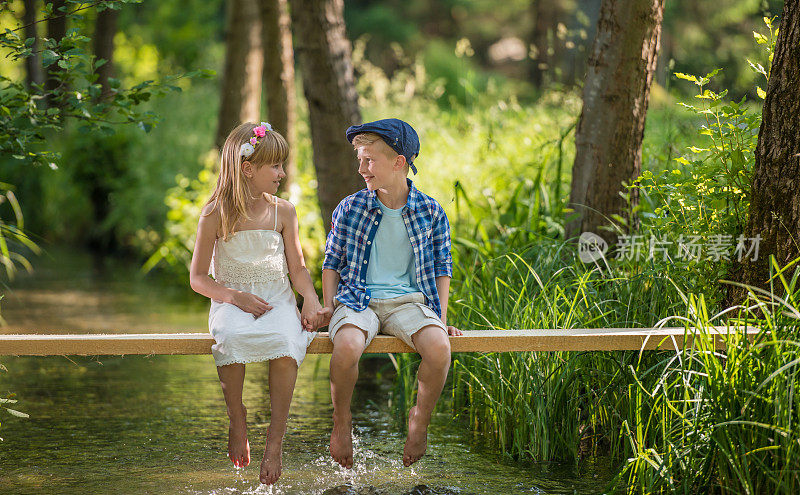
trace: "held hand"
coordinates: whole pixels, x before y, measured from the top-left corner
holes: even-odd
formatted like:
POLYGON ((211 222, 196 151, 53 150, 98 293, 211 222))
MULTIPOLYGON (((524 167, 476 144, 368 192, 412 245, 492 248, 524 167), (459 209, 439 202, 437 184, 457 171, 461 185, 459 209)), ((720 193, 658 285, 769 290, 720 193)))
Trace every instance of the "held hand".
POLYGON ((464 335, 462 331, 453 326, 447 325, 447 332, 449 336, 459 336, 464 335))
POLYGON ((257 318, 273 308, 265 300, 253 294, 240 291, 236 291, 233 296, 232 303, 243 311, 253 314, 257 318))
POLYGON ((333 310, 330 306, 325 306, 321 310, 317 311, 321 318, 319 327, 327 326, 330 322, 332 316, 333 310))
POLYGON ((318 329, 321 318, 318 313, 321 308, 321 305, 316 297, 312 299, 304 299, 301 315, 301 321, 304 331, 313 332, 318 329))

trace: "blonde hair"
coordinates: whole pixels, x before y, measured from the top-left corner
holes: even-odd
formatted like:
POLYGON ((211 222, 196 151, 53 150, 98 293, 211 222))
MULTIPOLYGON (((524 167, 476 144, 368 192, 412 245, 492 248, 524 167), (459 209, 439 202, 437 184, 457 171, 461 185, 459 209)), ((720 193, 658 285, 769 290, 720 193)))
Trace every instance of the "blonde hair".
POLYGON ((242 219, 248 219, 247 209, 248 201, 254 199, 251 195, 241 166, 246 160, 258 169, 265 165, 269 165, 286 162, 289 152, 288 144, 282 135, 275 131, 267 131, 265 136, 258 139, 255 149, 251 155, 245 159, 240 154, 241 146, 256 135, 252 132, 259 124, 247 122, 240 125, 230 132, 222 148, 220 155, 220 171, 214 191, 204 206, 213 205, 205 215, 209 215, 218 209, 221 220, 221 236, 224 241, 233 231, 236 224, 242 219))
MULTIPOLYGON (((379 141, 383 144, 382 148, 385 155, 392 159, 400 155, 390 146, 386 143, 380 135, 370 132, 363 132, 365 133, 360 133, 354 136, 352 142, 354 149, 364 146, 368 146, 379 141)), ((407 175, 410 168, 407 161, 404 166, 404 169, 407 175)))
POLYGON ((364 146, 367 146, 379 141, 384 145, 383 147, 386 155, 393 159, 397 154, 383 139, 380 135, 370 132, 366 132, 355 135, 352 142, 354 149, 364 146))

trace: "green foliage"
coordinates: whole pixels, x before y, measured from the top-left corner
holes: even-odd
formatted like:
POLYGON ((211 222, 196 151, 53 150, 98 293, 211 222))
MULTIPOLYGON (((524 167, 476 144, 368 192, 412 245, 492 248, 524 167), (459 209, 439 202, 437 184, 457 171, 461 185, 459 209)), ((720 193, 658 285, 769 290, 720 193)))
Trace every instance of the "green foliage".
MULTIPOLYGON (((698 131, 698 139, 680 156, 660 170, 644 170, 639 179, 630 186, 639 190, 640 203, 636 210, 640 219, 640 232, 644 237, 652 236, 673 241, 695 237, 706 239, 727 239, 736 242, 744 228, 749 202, 755 151, 761 119, 761 106, 748 104, 744 96, 739 102, 726 100, 727 89, 718 93, 708 88, 709 83, 722 71, 717 69, 701 77, 676 72, 676 78, 689 81, 697 86, 699 104, 678 103, 683 107, 696 115, 703 122, 698 131)), ((717 280, 725 277, 728 267, 726 260, 714 263, 704 259, 670 257, 670 262, 686 267, 686 286, 703 293, 713 302, 723 295, 717 280)), ((770 19, 764 18, 768 31, 766 35, 754 33, 758 43, 764 45, 765 59, 771 59, 777 32, 770 19)), ((749 63, 754 70, 765 77, 769 76, 761 64, 749 63)))
POLYGON ((170 73, 176 70, 191 70, 191 68, 207 66, 207 50, 216 48, 223 38, 226 2, 219 0, 183 0, 177 1, 142 2, 133 8, 123 9, 120 13, 119 25, 127 36, 157 48, 159 57, 157 63, 160 72, 170 73))
MULTIPOLYGON (((141 111, 136 107, 150 98, 181 89, 173 84, 180 78, 201 75, 199 72, 167 77, 162 82, 146 81, 124 89, 119 80, 111 78, 108 94, 102 94, 103 89, 97 81, 96 69, 106 61, 96 59, 89 51, 90 38, 82 34, 80 28, 74 27, 68 30, 66 36, 59 40, 44 38, 41 59, 52 86, 38 85, 27 86, 21 81, 0 74, 0 153, 36 164, 47 164, 58 160, 59 154, 47 146, 47 136, 53 132, 61 130, 67 120, 77 120, 84 131, 105 135, 114 134, 114 124, 134 123, 147 132, 157 121, 156 115, 149 111, 141 111)), ((20 62, 33 55, 33 38, 23 39, 21 33, 23 26, 0 33, 0 46, 12 61, 20 62)), ((61 16, 72 17, 88 7, 82 2, 67 0, 63 13, 45 11, 45 17, 61 16)), ((122 0, 111 2, 98 2, 92 5, 99 9, 110 8, 119 9, 123 4, 133 3, 139 0, 122 0)), ((46 5, 52 10, 52 4, 46 5)))
MULTIPOLYGON (((0 181, 0 261, 4 268, 5 275, 8 280, 13 280, 15 273, 20 266, 30 272, 32 268, 24 253, 30 252, 37 255, 40 249, 30 238, 25 231, 23 214, 18 201, 11 185, 0 181), (9 217, 9 208, 11 213, 9 217)), ((0 316, 0 325, 3 321, 0 316)))
MULTIPOLYGON (((762 26, 762 18, 780 15, 784 4, 783 0, 721 0, 714 2, 696 2, 689 0, 679 0, 665 3, 660 58, 664 57, 667 62, 672 58, 674 71, 690 74, 701 74, 707 72, 709 67, 726 67, 715 82, 719 88, 728 88, 738 102, 744 95, 753 99, 757 98, 758 75, 748 70, 748 61, 760 57, 761 47, 753 44, 750 35, 762 26)), ((688 95, 693 91, 691 87, 679 86, 681 90, 686 89, 688 95)))
POLYGON ((181 280, 188 284, 188 272, 194 247, 196 230, 202 208, 210 197, 216 182, 215 172, 218 158, 216 152, 211 152, 207 155, 204 168, 198 175, 196 179, 190 179, 182 175, 176 177, 177 185, 169 190, 165 199, 165 203, 169 209, 165 229, 164 241, 143 265, 142 270, 146 272, 152 270, 157 264, 164 263, 180 276, 181 280))

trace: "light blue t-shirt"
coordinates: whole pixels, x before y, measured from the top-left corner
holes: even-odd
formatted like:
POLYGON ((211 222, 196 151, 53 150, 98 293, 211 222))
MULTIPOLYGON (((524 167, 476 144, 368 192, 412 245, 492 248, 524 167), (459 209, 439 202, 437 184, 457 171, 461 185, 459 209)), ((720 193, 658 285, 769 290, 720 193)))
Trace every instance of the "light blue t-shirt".
POLYGON ((378 205, 383 213, 370 250, 366 278, 366 285, 371 294, 371 299, 388 299, 419 291, 416 283, 414 255, 407 230, 402 215, 402 209, 391 209, 387 207, 378 199, 378 205))

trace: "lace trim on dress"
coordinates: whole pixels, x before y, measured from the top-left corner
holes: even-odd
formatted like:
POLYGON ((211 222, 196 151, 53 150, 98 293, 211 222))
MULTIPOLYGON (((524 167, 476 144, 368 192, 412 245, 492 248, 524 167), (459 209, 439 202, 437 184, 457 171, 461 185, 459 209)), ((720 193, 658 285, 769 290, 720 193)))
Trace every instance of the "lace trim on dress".
POLYGON ((266 361, 286 357, 290 357, 294 359, 299 367, 303 359, 300 360, 289 353, 283 352, 273 354, 256 356, 252 356, 245 358, 238 358, 228 359, 214 363, 219 367, 231 364, 247 364, 266 361))
POLYGON ((262 283, 281 280, 285 277, 288 271, 285 260, 282 256, 271 256, 265 259, 252 262, 240 262, 224 256, 215 259, 214 274, 217 281, 227 283, 262 283))

